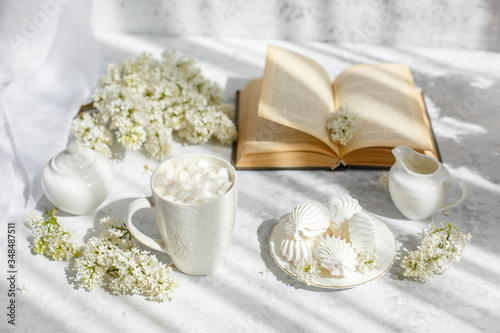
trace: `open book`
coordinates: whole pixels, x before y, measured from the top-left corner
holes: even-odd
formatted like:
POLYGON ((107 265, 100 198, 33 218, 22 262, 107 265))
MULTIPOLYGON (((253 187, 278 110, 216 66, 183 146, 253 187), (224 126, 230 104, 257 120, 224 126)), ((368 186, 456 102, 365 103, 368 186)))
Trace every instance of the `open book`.
POLYGON ((390 167, 395 161, 391 151, 395 146, 404 145, 440 160, 439 155, 422 95, 415 87, 410 69, 401 64, 366 64, 356 65, 342 72, 332 84, 326 71, 315 61, 295 53, 269 45, 263 78, 253 80, 239 93, 238 120, 239 137, 235 147, 233 164, 239 169, 335 168, 340 165, 390 167), (348 107, 359 117, 358 131, 345 147, 331 142, 326 126, 329 114, 335 111, 340 105, 348 107))

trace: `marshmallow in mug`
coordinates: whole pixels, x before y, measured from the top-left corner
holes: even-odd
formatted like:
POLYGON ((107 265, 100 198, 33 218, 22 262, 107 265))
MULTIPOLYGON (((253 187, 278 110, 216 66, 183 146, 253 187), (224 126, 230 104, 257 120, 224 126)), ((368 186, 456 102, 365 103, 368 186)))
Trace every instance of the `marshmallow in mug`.
POLYGON ((157 174, 153 182, 154 188, 161 197, 172 202, 194 204, 199 204, 212 201, 225 194, 232 185, 227 168, 218 166, 210 163, 204 160, 200 160, 195 163, 180 163, 171 165, 164 172, 157 174))

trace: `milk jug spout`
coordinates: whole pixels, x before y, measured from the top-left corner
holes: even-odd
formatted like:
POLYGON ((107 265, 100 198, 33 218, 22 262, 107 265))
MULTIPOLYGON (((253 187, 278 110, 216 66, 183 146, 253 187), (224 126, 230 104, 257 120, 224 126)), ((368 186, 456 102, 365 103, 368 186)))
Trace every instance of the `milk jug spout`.
MULTIPOLYGON (((433 158, 419 153, 408 147, 404 146, 399 146, 391 150, 396 160, 395 165, 397 169, 400 169, 409 175, 429 175, 434 173, 443 171, 439 169, 443 169, 442 164, 433 158)), ((445 170, 444 171, 446 174, 448 172, 445 170)))

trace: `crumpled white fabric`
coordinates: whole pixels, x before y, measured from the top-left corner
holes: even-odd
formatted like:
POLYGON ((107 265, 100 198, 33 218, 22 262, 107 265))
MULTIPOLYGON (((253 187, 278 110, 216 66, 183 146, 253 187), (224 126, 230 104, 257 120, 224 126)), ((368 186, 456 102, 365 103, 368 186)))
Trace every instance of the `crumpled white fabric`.
POLYGON ((5 234, 7 222, 22 222, 22 217, 27 210, 33 209, 43 194, 40 182, 42 169, 52 156, 65 149, 68 139, 70 122, 77 113, 81 105, 90 97, 97 82, 98 58, 97 42, 90 25, 91 1, 85 0, 0 0, 0 222, 0 236, 5 234))

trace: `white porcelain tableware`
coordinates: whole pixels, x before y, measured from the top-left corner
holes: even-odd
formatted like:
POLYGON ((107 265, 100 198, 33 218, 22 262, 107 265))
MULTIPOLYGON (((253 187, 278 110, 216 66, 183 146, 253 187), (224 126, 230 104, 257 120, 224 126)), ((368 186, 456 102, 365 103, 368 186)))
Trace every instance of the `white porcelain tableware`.
POLYGON ((455 177, 451 177, 445 166, 432 157, 421 154, 408 147, 402 146, 397 146, 392 152, 396 159, 395 164, 390 168, 388 186, 391 197, 395 205, 404 216, 412 220, 422 220, 427 218, 436 212, 450 208, 462 202, 465 198, 467 194, 467 188, 465 183, 460 179, 455 177), (452 183, 457 184, 461 190, 462 193, 459 199, 447 204, 443 204, 448 193, 449 187, 452 183))
POLYGON ((68 148, 55 156, 47 163, 43 170, 42 177, 42 187, 45 194, 49 201, 56 207, 72 214, 79 215, 83 215, 91 213, 106 199, 110 192, 113 180, 113 174, 111 166, 108 159, 103 155, 93 150, 71 144, 68 148))
POLYGON ((152 191, 152 196, 134 200, 127 208, 125 219, 127 226, 134 237, 145 245, 155 250, 168 253, 178 269, 186 274, 195 275, 204 275, 211 274, 223 265, 231 244, 236 214, 238 193, 236 172, 230 163, 218 157, 206 154, 191 154, 173 158, 161 164, 153 173, 150 184, 152 191), (214 200, 202 203, 184 203, 169 199, 160 192, 158 188, 166 185, 157 183, 158 175, 165 173, 175 165, 186 164, 195 164, 202 160, 218 167, 227 169, 231 185, 227 192, 214 200), (132 217, 136 211, 144 208, 152 209, 155 214, 160 231, 162 239, 154 239, 144 234, 134 226, 132 217))
MULTIPOLYGON (((310 285, 323 288, 332 289, 344 289, 356 287, 378 279, 386 273, 391 267, 396 257, 397 247, 394 235, 384 222, 371 213, 364 211, 365 213, 370 214, 374 220, 376 231, 375 240, 377 252, 379 253, 381 262, 381 268, 377 270, 373 270, 366 273, 361 273, 357 271, 353 272, 347 277, 338 276, 334 276, 326 269, 322 269, 318 277, 311 280, 310 285)), ((285 216, 273 229, 269 241, 270 251, 275 261, 281 269, 294 278, 298 279, 294 266, 282 253, 280 246, 282 239, 287 237, 285 227, 288 216, 285 216)))

